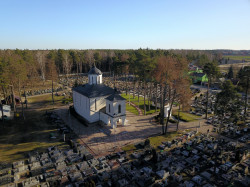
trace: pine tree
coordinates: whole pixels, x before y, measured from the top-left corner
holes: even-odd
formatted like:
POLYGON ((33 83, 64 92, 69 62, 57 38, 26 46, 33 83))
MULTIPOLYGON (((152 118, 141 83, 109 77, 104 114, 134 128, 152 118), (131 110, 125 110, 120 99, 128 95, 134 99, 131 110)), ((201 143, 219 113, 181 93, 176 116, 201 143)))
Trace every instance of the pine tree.
POLYGON ((234 77, 233 68, 234 67, 230 66, 227 76, 227 79, 233 79, 234 77))

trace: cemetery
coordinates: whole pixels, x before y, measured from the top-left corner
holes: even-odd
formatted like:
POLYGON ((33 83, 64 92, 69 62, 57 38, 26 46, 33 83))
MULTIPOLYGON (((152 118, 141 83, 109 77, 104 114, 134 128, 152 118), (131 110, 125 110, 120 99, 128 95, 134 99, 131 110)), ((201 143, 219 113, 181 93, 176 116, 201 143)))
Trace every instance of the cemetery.
POLYGON ((59 1, 32 1, 4 0, 0 2, 2 16, 0 46, 0 187, 227 187, 250 187, 250 95, 250 42, 249 5, 250 1, 183 1, 59 1))
POLYGON ((57 147, 49 147, 46 152, 29 154, 27 159, 0 166, 0 185, 15 186, 33 186, 37 185, 44 186, 85 186, 91 183, 97 186, 196 186, 219 186, 223 185, 244 186, 249 186, 250 178, 248 169, 250 165, 249 151, 244 145, 233 142, 223 138, 216 138, 208 134, 203 134, 191 131, 168 142, 163 142, 159 149, 152 148, 149 140, 140 143, 134 152, 128 154, 124 151, 113 153, 106 156, 97 158, 93 157, 86 147, 71 140, 71 148, 66 150, 61 150, 57 147))
MULTIPOLYGON (((10 163, 0 163, 0 186, 100 186, 183 186, 250 186, 250 177, 248 169, 250 164, 249 144, 250 136, 250 123, 242 124, 242 117, 236 122, 231 120, 232 112, 227 112, 223 117, 215 115, 216 91, 209 91, 208 110, 207 129, 211 126, 213 131, 205 133, 199 130, 197 119, 206 114, 206 94, 200 93, 200 89, 192 89, 194 98, 191 105, 191 110, 184 115, 189 114, 193 119, 189 121, 196 125, 192 129, 182 132, 178 131, 165 141, 153 137, 159 135, 160 125, 154 123, 158 113, 151 115, 147 119, 138 113, 143 124, 138 124, 138 120, 133 122, 137 127, 133 129, 128 123, 132 123, 130 116, 137 116, 129 113, 127 124, 121 126, 115 125, 108 126, 108 122, 99 126, 93 126, 93 132, 86 130, 92 128, 84 126, 78 127, 68 123, 63 117, 67 118, 69 113, 59 115, 60 112, 49 110, 43 110, 43 116, 46 122, 57 129, 49 132, 49 139, 62 141, 68 146, 48 146, 45 151, 30 151, 24 159, 10 163), (113 152, 109 150, 108 142, 113 145, 113 152), (104 148, 96 151, 95 146, 104 148), (145 140, 138 143, 138 137, 145 140), (126 144, 126 149, 122 147, 126 144), (130 145, 131 142, 137 142, 130 145)), ((135 103, 138 98, 132 99, 133 95, 140 96, 141 107, 138 108, 143 110, 143 94, 145 89, 151 89, 151 84, 138 90, 133 88, 133 76, 125 85, 123 76, 113 82, 110 76, 102 76, 104 84, 114 88, 114 84, 123 92, 122 96, 127 99, 127 107, 129 98, 135 103), (130 96, 126 96, 126 90, 130 96)), ((58 97, 64 88, 88 82, 85 76, 76 78, 61 78, 60 81, 63 86, 55 90, 58 97)), ((37 90, 31 92, 27 91, 27 96, 51 93, 51 89, 37 90)), ((146 97, 152 98, 150 102, 154 102, 154 96, 159 97, 160 88, 153 89, 151 94, 147 92, 146 97)), ((171 127, 175 127, 177 114, 176 110, 171 114, 176 118, 170 119, 171 127)), ((185 121, 181 112, 180 121, 185 121)), ((74 95, 67 91, 69 97, 74 95)), ((241 114, 243 111, 243 106, 240 106, 241 114)), ((110 109, 107 104, 106 112, 110 109)))

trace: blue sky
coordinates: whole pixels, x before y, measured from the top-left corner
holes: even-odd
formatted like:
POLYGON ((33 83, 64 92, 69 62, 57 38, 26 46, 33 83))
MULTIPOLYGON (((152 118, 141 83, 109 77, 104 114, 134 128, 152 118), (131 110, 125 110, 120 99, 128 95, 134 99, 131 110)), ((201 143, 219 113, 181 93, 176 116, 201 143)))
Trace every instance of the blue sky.
POLYGON ((0 49, 7 49, 5 48, 13 49, 17 48, 24 49, 126 49, 150 48, 155 49, 159 48, 164 49, 250 49, 250 0, 87 0, 0 0, 0 49))

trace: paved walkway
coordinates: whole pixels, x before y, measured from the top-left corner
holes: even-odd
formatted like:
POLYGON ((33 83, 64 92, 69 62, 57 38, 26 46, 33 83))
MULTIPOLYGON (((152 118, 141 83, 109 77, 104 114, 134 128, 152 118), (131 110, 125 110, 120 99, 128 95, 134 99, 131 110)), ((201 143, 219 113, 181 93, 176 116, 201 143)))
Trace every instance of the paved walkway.
MULTIPOLYGON (((130 106, 131 105, 135 108, 136 108, 140 116, 143 115, 142 111, 137 105, 132 102, 130 102, 130 106)), ((127 103, 129 103, 128 101, 127 103)))
MULTIPOLYGON (((162 125, 156 124, 153 120, 154 114, 149 115, 145 116, 138 116, 131 113, 127 111, 126 124, 125 126, 118 125, 116 129, 113 129, 109 126, 91 125, 87 127, 80 123, 79 121, 69 114, 67 106, 62 108, 55 111, 61 116, 65 123, 69 125, 79 137, 82 143, 84 144, 86 143, 95 154, 99 156, 108 154, 108 153, 120 150, 118 149, 128 144, 131 144, 142 141, 146 138, 157 134, 161 134, 162 130, 162 125)), ((179 125, 179 130, 191 129, 195 130, 199 126, 199 122, 194 122, 186 123, 181 121, 179 125)), ((209 128, 211 132, 212 126, 204 123, 204 120, 200 120, 201 128, 198 128, 200 132, 206 133, 208 128, 209 128)), ((176 130, 176 124, 169 124, 169 132, 176 130)))

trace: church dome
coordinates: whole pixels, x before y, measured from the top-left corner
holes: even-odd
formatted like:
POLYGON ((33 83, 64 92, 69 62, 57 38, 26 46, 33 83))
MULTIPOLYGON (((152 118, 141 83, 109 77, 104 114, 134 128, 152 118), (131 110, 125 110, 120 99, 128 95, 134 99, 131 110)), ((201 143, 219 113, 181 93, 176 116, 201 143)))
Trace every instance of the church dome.
POLYGON ((95 67, 97 66, 93 66, 88 73, 89 74, 101 75, 103 73, 97 68, 95 67))

